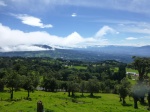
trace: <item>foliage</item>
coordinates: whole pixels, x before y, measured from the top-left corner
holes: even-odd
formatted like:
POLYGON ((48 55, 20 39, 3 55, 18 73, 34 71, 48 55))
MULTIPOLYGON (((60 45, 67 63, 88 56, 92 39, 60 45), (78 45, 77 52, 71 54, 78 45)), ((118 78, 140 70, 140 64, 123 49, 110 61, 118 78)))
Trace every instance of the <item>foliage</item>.
POLYGON ((13 99, 13 94, 15 88, 16 90, 21 87, 22 83, 21 76, 18 74, 16 74, 18 73, 12 70, 10 70, 6 76, 5 78, 6 88, 7 86, 10 90, 10 96, 11 94, 10 98, 13 99))
POLYGON ((87 89, 90 93, 90 96, 93 97, 93 93, 95 92, 98 93, 100 88, 100 85, 97 79, 89 79, 87 83, 87 89))
POLYGON ((130 81, 129 83, 128 79, 125 78, 121 80, 121 84, 120 84, 118 89, 120 97, 121 99, 122 97, 123 104, 127 103, 125 102, 125 98, 126 98, 128 94, 129 96, 131 86, 130 81))
POLYGON ((133 65, 136 70, 138 70, 139 76, 139 80, 141 83, 144 79, 144 76, 148 76, 147 75, 150 71, 150 58, 140 57, 138 57, 134 56, 133 58, 134 60, 133 65))
POLYGON ((3 91, 4 89, 5 82, 4 78, 6 75, 5 69, 0 69, 0 91, 3 91))
POLYGON ((28 94, 27 98, 31 97, 30 96, 30 92, 33 92, 35 90, 39 83, 39 79, 38 75, 30 73, 28 74, 26 75, 28 76, 23 76, 24 81, 23 86, 24 89, 27 90, 28 94))

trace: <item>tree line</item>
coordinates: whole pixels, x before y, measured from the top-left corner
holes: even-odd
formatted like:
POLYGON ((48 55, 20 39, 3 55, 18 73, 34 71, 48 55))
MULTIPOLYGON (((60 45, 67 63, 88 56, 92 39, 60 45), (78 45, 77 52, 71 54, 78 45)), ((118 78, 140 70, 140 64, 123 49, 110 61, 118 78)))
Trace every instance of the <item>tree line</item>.
POLYGON ((126 64, 113 61, 100 63, 90 63, 78 61, 71 61, 59 59, 43 58, 27 58, 15 57, 11 58, 7 57, 1 57, 0 60, 0 81, 1 81, 0 85, 1 91, 3 91, 5 86, 10 89, 11 97, 12 100, 13 98, 13 91, 15 90, 19 90, 19 88, 23 88, 28 91, 28 96, 29 98, 29 93, 34 90, 38 86, 42 87, 44 91, 51 91, 53 92, 59 90, 57 89, 67 90, 69 97, 71 92, 73 97, 74 96, 74 92, 81 91, 82 93, 85 92, 90 92, 92 97, 94 91, 95 92, 111 92, 115 93, 116 91, 116 87, 115 86, 125 77, 126 73, 125 68, 126 64), (69 68, 69 66, 84 66, 85 68, 86 69, 81 69, 69 68), (116 66, 118 69, 117 71, 113 71, 116 66))

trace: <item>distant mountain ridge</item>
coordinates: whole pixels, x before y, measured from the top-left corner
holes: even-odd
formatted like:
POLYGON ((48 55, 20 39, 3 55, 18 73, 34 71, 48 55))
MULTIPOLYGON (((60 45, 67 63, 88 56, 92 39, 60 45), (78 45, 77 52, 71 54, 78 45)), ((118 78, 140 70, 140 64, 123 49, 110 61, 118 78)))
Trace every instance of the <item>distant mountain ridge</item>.
POLYGON ((149 53, 150 47, 150 46, 143 46, 139 47, 131 46, 117 46, 109 45, 111 46, 97 47, 98 46, 94 47, 88 47, 87 50, 99 52, 109 53, 112 54, 112 53, 115 54, 113 53, 121 54, 132 55, 143 56, 147 56, 145 57, 150 56, 150 51, 149 53))
POLYGON ((110 60, 115 60, 128 63, 132 61, 132 56, 139 56, 146 57, 150 57, 150 54, 149 49, 150 51, 150 46, 135 47, 133 46, 112 46, 114 45, 106 46, 92 46, 81 48, 70 48, 58 46, 55 47, 55 46, 52 47, 48 45, 41 45, 37 44, 31 46, 35 46, 43 50, 35 51, 22 51, 4 52, 0 52, 0 56, 9 56, 11 57, 15 56, 28 57, 46 57, 59 58, 73 60, 89 61, 93 61, 93 62, 97 61, 110 60))

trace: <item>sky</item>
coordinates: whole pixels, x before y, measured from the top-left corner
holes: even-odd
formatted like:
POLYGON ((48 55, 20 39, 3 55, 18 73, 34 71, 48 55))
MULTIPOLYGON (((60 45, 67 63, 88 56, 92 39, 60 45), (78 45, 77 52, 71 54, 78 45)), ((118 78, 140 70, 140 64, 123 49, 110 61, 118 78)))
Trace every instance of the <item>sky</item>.
POLYGON ((47 45, 54 47, 62 46, 65 47, 76 47, 99 46, 109 45, 132 46, 141 46, 150 45, 150 0, 0 0, 0 52, 17 51, 26 51, 47 50, 34 45, 38 44, 47 45))

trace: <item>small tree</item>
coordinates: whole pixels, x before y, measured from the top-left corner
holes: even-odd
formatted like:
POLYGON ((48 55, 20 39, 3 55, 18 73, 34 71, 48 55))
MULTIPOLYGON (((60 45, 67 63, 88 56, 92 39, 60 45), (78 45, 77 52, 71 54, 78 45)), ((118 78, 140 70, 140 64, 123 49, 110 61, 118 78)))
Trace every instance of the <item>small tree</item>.
POLYGON ((118 79, 119 83, 122 79, 126 77, 126 64, 120 64, 119 67, 118 76, 119 74, 118 79))
POLYGON ((89 79, 87 83, 87 89, 90 93, 90 96, 93 97, 94 96, 93 93, 95 92, 99 92, 100 86, 99 81, 96 79, 89 79))
POLYGON ((50 82, 50 86, 49 87, 51 88, 49 88, 53 93, 56 88, 57 90, 58 85, 58 81, 54 78, 51 78, 49 84, 50 82))
POLYGON ((122 98, 123 103, 122 101, 123 105, 126 104, 125 98, 126 98, 129 93, 131 85, 129 81, 125 78, 121 80, 121 83, 119 87, 118 91, 120 95, 120 98, 122 98))
POLYGON ((86 82, 84 81, 83 80, 80 84, 80 88, 82 95, 83 96, 85 95, 83 95, 85 88, 86 90, 86 82))
POLYGON ((27 90, 28 93, 27 98, 31 97, 30 96, 30 92, 33 92, 35 90, 39 83, 39 79, 38 76, 37 76, 34 74, 29 74, 26 76, 24 76, 24 83, 23 87, 26 91, 27 90))
POLYGON ((5 79, 6 85, 10 90, 10 97, 11 101, 13 98, 13 94, 14 90, 19 88, 20 86, 21 88, 22 81, 21 80, 21 76, 15 71, 11 70, 6 76, 5 79))
POLYGON ((68 96, 70 96, 74 97, 76 95, 73 93, 79 89, 79 84, 73 81, 68 81, 67 87, 68 89, 68 96), (69 94, 72 93, 71 95, 69 94))
POLYGON ((79 80, 77 74, 70 74, 68 77, 67 90, 68 88, 68 96, 70 96, 71 91, 72 93, 71 97, 72 96, 75 96, 74 92, 76 92, 79 88, 79 82, 78 84, 79 80))
POLYGON ((54 92, 55 88, 56 90, 58 86, 58 81, 57 81, 55 77, 54 79, 53 73, 54 72, 46 74, 43 76, 42 87, 45 88, 45 91, 50 91, 54 92))
POLYGON ((138 94, 140 90, 137 84, 135 85, 134 86, 132 90, 132 94, 134 101, 134 108, 137 109, 138 108, 138 104, 137 103, 139 99, 139 94, 138 94))

